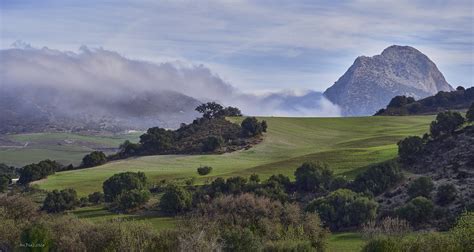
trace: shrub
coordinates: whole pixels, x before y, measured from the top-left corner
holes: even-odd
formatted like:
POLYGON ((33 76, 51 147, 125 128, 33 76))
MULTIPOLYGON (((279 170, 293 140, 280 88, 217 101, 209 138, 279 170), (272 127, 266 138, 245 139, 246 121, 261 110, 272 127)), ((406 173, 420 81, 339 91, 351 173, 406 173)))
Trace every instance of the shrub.
POLYGON ((326 237, 328 233, 322 226, 321 221, 316 213, 303 213, 297 204, 282 204, 277 201, 273 201, 267 198, 259 197, 252 194, 241 194, 239 195, 229 195, 216 198, 208 204, 204 204, 200 205, 195 213, 185 218, 179 232, 185 235, 191 232, 194 234, 199 230, 199 236, 211 236, 218 240, 219 237, 224 241, 223 247, 233 251, 239 251, 238 248, 242 248, 245 251, 251 251, 260 250, 262 244, 268 244, 277 243, 285 241, 293 241, 297 242, 302 241, 310 242, 313 249, 320 250, 324 250, 326 237))
POLYGON ((149 201, 150 195, 149 191, 145 190, 139 190, 135 189, 133 190, 125 191, 119 195, 115 201, 114 208, 121 211, 126 211, 138 208, 142 206, 147 202, 149 201))
POLYGON ((412 230, 407 220, 397 218, 387 217, 382 220, 383 221, 377 222, 372 220, 362 225, 362 233, 365 238, 372 238, 385 235, 390 236, 400 236, 408 234, 412 230))
POLYGON ((463 251, 463 249, 457 241, 450 236, 437 233, 425 233, 411 236, 398 237, 382 236, 377 237, 367 242, 362 251, 367 252, 390 251, 396 252, 409 251, 424 251, 443 252, 450 251, 452 252, 463 251))
POLYGON ((101 151, 94 151, 89 154, 85 155, 83 159, 82 160, 81 166, 85 168, 90 167, 98 166, 106 163, 107 162, 107 158, 105 154, 101 151))
POLYGON ((456 187, 452 184, 443 184, 445 185, 440 185, 437 189, 437 202, 441 205, 446 205, 452 202, 456 199, 457 195, 457 191, 456 187))
POLYGON ((347 189, 339 189, 324 197, 319 198, 311 202, 307 207, 307 211, 320 213, 319 214, 322 220, 334 230, 347 227, 355 227, 375 218, 378 205, 376 202, 366 197, 347 189))
POLYGON ((54 190, 48 193, 43 203, 42 209, 50 213, 55 213, 62 212, 66 210, 70 210, 74 208, 78 203, 77 194, 74 189, 65 189, 60 191, 54 190))
POLYGON ((403 206, 396 209, 395 211, 398 216, 409 221, 413 225, 417 225, 425 223, 431 220, 434 210, 434 206, 431 200, 421 196, 420 196, 411 200, 403 206))
POLYGON ((378 195, 397 184, 403 177, 402 173, 399 168, 396 162, 390 161, 379 164, 371 166, 365 171, 357 175, 357 176, 353 182, 352 186, 356 192, 366 192, 370 193, 374 195, 378 195))
POLYGON ((327 166, 320 163, 304 163, 296 169, 295 174, 296 181, 295 183, 297 188, 302 191, 323 191, 328 190, 333 179, 333 174, 331 170, 327 166))
POLYGON ((104 181, 103 185, 104 197, 106 202, 110 202, 114 201, 116 197, 122 193, 122 192, 136 189, 141 190, 146 187, 146 175, 142 172, 126 172, 120 173, 114 175, 105 181, 104 181))
POLYGON ((430 198, 430 195, 434 188, 434 185, 431 178, 429 177, 420 177, 416 179, 408 186, 408 188, 407 192, 411 199, 419 196, 422 196, 426 198, 430 198))
POLYGON ((474 103, 472 103, 469 109, 466 114, 466 117, 469 122, 474 122, 474 103))
POLYGON ((197 168, 197 170, 198 174, 203 176, 211 173, 213 168, 209 166, 204 166, 197 168))
POLYGON ((189 192, 183 188, 176 185, 168 185, 163 196, 161 198, 159 204, 160 210, 168 214, 175 215, 183 212, 187 210, 191 207, 192 198, 189 192))
POLYGON ((452 133, 457 129, 463 125, 465 121, 461 114, 457 112, 453 112, 450 111, 446 112, 442 112, 437 115, 436 120, 431 123, 430 128, 431 135, 435 138, 436 138, 442 135, 448 135, 452 133))
POLYGON ((97 204, 104 202, 104 194, 101 192, 95 192, 88 195, 88 200, 90 203, 97 204))
MULTIPOLYGON (((246 137, 251 137, 261 135, 263 131, 262 123, 258 122, 258 120, 254 117, 248 117, 244 119, 241 124, 242 130, 242 134, 246 137)), ((266 126, 266 121, 265 124, 266 126)))
POLYGON ((420 154, 422 153, 424 145, 423 139, 417 136, 410 136, 398 142, 398 152, 401 163, 410 164, 416 161, 420 154))
POLYGON ((222 137, 218 136, 210 136, 206 138, 205 138, 202 143, 202 150, 205 152, 210 152, 214 151, 219 148, 220 148, 223 142, 224 141, 222 137))

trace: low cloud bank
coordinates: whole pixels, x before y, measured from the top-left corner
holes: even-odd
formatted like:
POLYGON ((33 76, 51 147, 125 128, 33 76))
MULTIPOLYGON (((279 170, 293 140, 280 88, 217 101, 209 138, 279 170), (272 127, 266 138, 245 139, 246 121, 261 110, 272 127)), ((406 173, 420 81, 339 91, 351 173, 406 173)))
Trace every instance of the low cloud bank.
POLYGON ((208 101, 217 101, 229 106, 239 106, 245 114, 273 116, 340 116, 339 108, 331 103, 318 92, 311 92, 301 95, 290 93, 273 93, 266 95, 245 94, 224 81, 205 66, 184 64, 179 62, 153 63, 137 60, 128 59, 115 52, 102 49, 90 49, 84 46, 77 52, 61 51, 45 48, 39 49, 28 46, 1 50, 0 57, 2 65, 0 69, 1 89, 4 94, 10 94, 28 100, 54 106, 57 111, 62 111, 66 114, 76 112, 106 115, 115 109, 114 116, 123 113, 133 116, 140 116, 141 109, 148 111, 148 116, 153 116, 153 111, 166 114, 185 114, 189 117, 193 116, 192 107, 196 103, 208 101), (152 107, 144 108, 147 104, 152 107))

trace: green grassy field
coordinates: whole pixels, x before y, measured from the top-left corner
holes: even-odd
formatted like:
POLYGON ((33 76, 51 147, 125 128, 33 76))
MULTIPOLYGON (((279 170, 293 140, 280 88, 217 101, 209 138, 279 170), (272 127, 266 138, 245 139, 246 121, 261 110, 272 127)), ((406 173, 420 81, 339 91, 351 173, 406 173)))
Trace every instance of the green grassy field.
MULTIPOLYGON (((98 167, 57 173, 44 180, 36 182, 42 189, 50 190, 71 187, 77 190, 80 197, 95 191, 101 191, 102 182, 115 173, 127 171, 144 171, 152 183, 165 179, 184 179, 192 177, 198 177, 195 169, 201 165, 208 165, 214 168, 212 174, 197 178, 197 183, 203 183, 213 177, 221 176, 226 177, 238 175, 246 176, 256 172, 263 179, 273 174, 281 173, 286 175, 293 176, 294 170, 304 161, 319 161, 327 163, 337 174, 351 177, 368 165, 396 157, 397 147, 397 141, 409 135, 421 135, 428 131, 429 123, 433 120, 434 116, 411 116, 409 117, 370 117, 336 118, 279 118, 275 117, 261 118, 267 120, 269 129, 263 142, 250 149, 219 155, 173 155, 151 156, 135 158, 113 162, 98 167)), ((52 159, 56 159, 55 155, 50 157, 52 159)))
POLYGON ((116 148, 126 140, 137 142, 140 134, 138 131, 137 133, 103 136, 99 136, 83 135, 71 133, 38 133, 24 134, 4 135, 0 137, 16 144, 13 147, 9 142, 7 146, 0 144, 0 162, 19 167, 48 158, 56 160, 63 164, 71 164, 78 165, 85 154, 97 149, 102 149, 107 153, 109 149, 116 148))

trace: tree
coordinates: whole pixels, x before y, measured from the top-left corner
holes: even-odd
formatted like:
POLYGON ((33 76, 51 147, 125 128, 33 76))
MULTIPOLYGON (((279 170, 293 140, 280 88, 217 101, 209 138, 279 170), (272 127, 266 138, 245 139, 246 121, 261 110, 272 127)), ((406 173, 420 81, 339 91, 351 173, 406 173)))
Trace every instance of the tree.
POLYGON ((60 191, 56 190, 48 193, 43 203, 42 209, 50 213, 55 213, 62 212, 68 210, 74 209, 78 202, 76 190, 70 188, 66 189, 60 191))
POLYGON ((436 138, 442 135, 449 135, 453 133, 453 132, 464 124, 465 120, 460 113, 456 112, 446 111, 448 112, 442 112, 437 115, 436 120, 431 123, 430 128, 431 135, 435 138, 436 138))
POLYGON ((409 221, 413 225, 417 225, 428 222, 432 218, 434 207, 432 201, 424 197, 420 196, 411 200, 406 204, 395 211, 398 216, 409 221))
POLYGON ((358 174, 352 184, 355 191, 360 192, 368 192, 374 195, 378 195, 382 193, 391 187, 397 184, 403 177, 402 173, 398 166, 396 162, 393 161, 383 162, 383 163, 371 166, 365 171, 358 174))
POLYGON ((157 127, 153 127, 148 129, 146 133, 140 136, 140 142, 142 145, 145 152, 149 154, 157 154, 162 153, 168 151, 173 147, 174 143, 174 135, 173 131, 162 128, 157 127))
POLYGON ((214 151, 219 148, 220 148, 224 140, 219 136, 210 136, 206 138, 205 138, 203 142, 203 146, 202 149, 204 152, 210 152, 214 151))
POLYGON ((89 154, 85 155, 83 159, 82 158, 82 162, 81 166, 85 168, 97 166, 104 164, 107 162, 107 158, 105 154, 101 151, 94 151, 89 154))
POLYGON ((88 200, 90 203, 97 204, 104 202, 104 194, 101 192, 95 192, 88 195, 88 200))
MULTIPOLYGON (((258 122, 258 120, 254 117, 248 117, 244 119, 241 124, 242 130, 243 135, 247 137, 251 137, 261 135, 263 131, 262 123, 258 122)), ((265 124, 266 126, 266 121, 265 124)))
POLYGON ((136 189, 140 190, 145 189, 147 181, 145 174, 142 172, 126 172, 120 173, 114 175, 108 179, 103 183, 103 188, 105 200, 107 202, 111 202, 115 200, 117 196, 124 192, 136 189))
POLYGON ((434 185, 430 177, 420 177, 416 179, 409 185, 407 192, 410 197, 413 198, 420 196, 422 196, 426 198, 429 198, 431 193, 434 189, 434 185))
POLYGON ((197 168, 197 170, 198 174, 203 176, 211 173, 213 168, 209 166, 204 166, 197 168))
POLYGON ((474 103, 472 103, 469 109, 466 114, 466 117, 468 121, 472 123, 473 121, 474 123, 474 103))
POLYGON ((452 184, 442 184, 444 185, 440 185, 437 189, 437 202, 441 205, 446 205, 452 202, 456 199, 458 191, 457 191, 456 187, 452 184))
POLYGON ((62 165, 55 161, 53 161, 48 159, 46 160, 40 161, 39 163, 35 164, 31 164, 24 166, 21 170, 20 168, 19 173, 20 177, 18 182, 21 184, 26 184, 32 181, 38 180, 44 178, 45 178, 49 175, 53 174, 57 171, 58 171, 62 169, 62 165))
POLYGON ((130 190, 122 192, 117 198, 115 202, 115 209, 124 211, 138 208, 144 205, 148 201, 150 197, 150 193, 146 190, 141 189, 143 190, 133 189, 135 190, 130 190))
POLYGON ((297 188, 302 191, 318 191, 325 190, 329 189, 331 183, 333 179, 333 173, 326 165, 319 163, 304 163, 296 169, 295 174, 296 181, 295 183, 297 188))
POLYGON ((203 117, 209 119, 215 118, 219 116, 223 115, 223 106, 215 102, 207 102, 209 103, 205 103, 198 106, 195 110, 200 113, 203 114, 203 117))
POLYGON ((165 192, 161 198, 159 204, 160 209, 164 212, 168 214, 175 215, 182 212, 188 210, 191 206, 192 199, 191 195, 188 191, 183 188, 176 185, 171 184, 166 187, 165 192))
POLYGON ((375 201, 368 198, 360 194, 354 192, 348 189, 339 189, 324 197, 319 198, 311 202, 307 207, 307 211, 316 212, 320 215, 321 219, 334 230, 349 227, 355 227, 367 222, 368 221, 375 218, 378 205, 375 201))
POLYGON ((241 116, 242 116, 242 114, 240 110, 241 109, 239 109, 235 107, 229 107, 231 106, 227 107, 223 110, 224 112, 223 111, 224 116, 234 117, 241 116))
POLYGON ((411 164, 415 162, 419 156, 423 151, 424 146, 424 142, 423 139, 417 136, 410 136, 398 142, 398 151, 399 157, 401 162, 407 164, 411 164))

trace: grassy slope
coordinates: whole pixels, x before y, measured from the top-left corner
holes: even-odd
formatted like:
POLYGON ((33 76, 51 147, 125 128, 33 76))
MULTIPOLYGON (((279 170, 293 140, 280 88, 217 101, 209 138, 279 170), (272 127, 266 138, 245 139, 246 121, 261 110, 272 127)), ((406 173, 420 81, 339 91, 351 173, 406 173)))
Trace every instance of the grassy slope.
MULTIPOLYGON (((61 172, 54 175, 45 180, 37 182, 41 188, 49 190, 70 187, 75 188, 80 196, 96 191, 100 191, 104 180, 116 173, 126 171, 144 171, 152 182, 156 182, 162 179, 182 179, 197 176, 196 168, 201 165, 211 165, 214 169, 212 174, 199 178, 199 183, 216 176, 248 175, 256 172, 263 178, 280 173, 292 176, 296 167, 305 161, 322 161, 328 163, 335 173, 352 176, 367 165, 396 157, 396 142, 408 135, 421 135, 427 131, 429 123, 433 120, 433 116, 415 116, 413 117, 369 117, 347 118, 265 118, 269 126, 269 131, 262 143, 248 150, 218 155, 181 155, 151 156, 136 158, 109 163, 103 166, 80 170, 61 172)), ((49 158, 55 159, 53 155, 49 158)))
POLYGON ((30 134, 19 134, 3 136, 3 137, 22 145, 28 142, 28 146, 24 148, 16 148, 0 147, 0 162, 20 167, 24 165, 43 160, 47 158, 53 159, 65 164, 71 163, 77 165, 79 164, 84 155, 98 148, 117 148, 123 141, 128 140, 136 142, 141 133, 137 133, 109 136, 89 136, 71 133, 34 133, 30 134))

